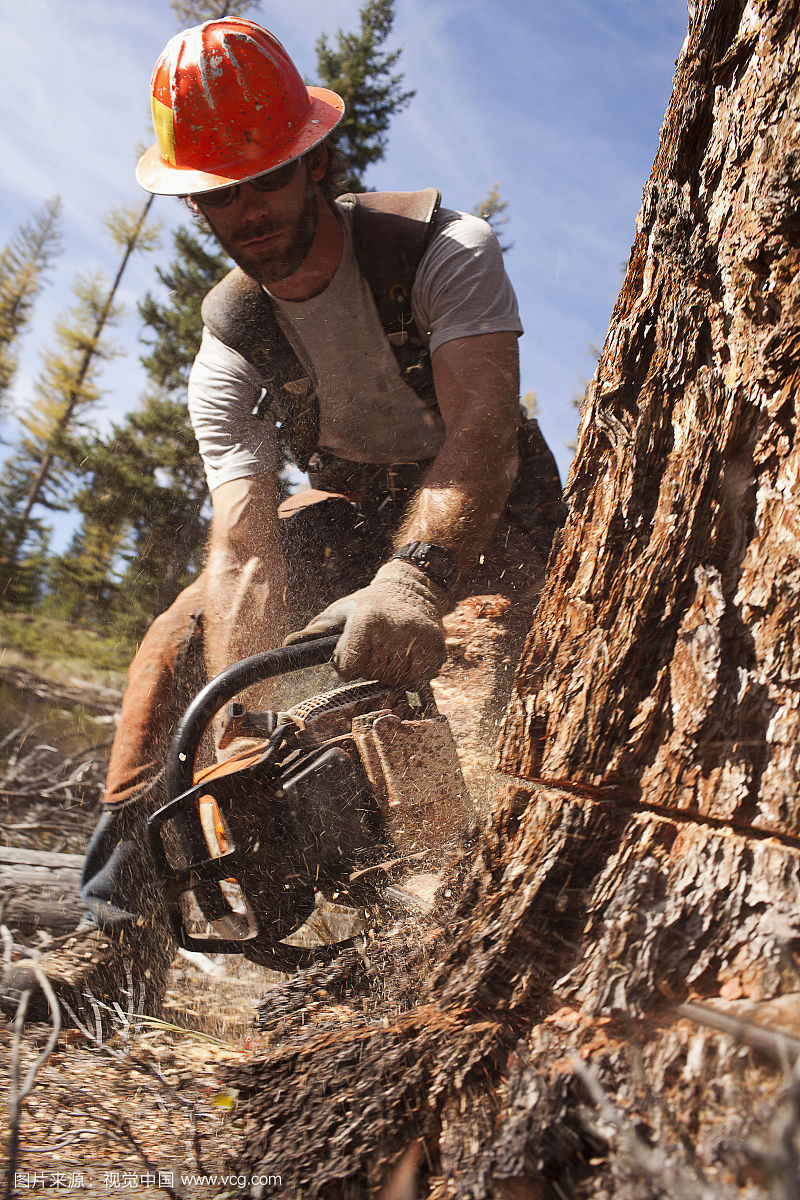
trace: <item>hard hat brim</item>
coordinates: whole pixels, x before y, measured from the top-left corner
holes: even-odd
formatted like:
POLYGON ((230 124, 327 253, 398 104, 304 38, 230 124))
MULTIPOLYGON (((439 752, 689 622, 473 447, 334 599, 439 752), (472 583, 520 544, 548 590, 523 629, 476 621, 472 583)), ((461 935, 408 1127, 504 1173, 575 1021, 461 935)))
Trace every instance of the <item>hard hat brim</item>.
POLYGON ((239 163, 222 165, 217 173, 174 165, 163 157, 158 142, 148 148, 137 162, 136 181, 146 190, 154 194, 177 196, 200 193, 243 182, 280 167, 301 156, 325 139, 340 122, 344 113, 344 100, 336 93, 325 88, 307 87, 312 109, 310 115, 299 132, 282 147, 279 153, 239 163))

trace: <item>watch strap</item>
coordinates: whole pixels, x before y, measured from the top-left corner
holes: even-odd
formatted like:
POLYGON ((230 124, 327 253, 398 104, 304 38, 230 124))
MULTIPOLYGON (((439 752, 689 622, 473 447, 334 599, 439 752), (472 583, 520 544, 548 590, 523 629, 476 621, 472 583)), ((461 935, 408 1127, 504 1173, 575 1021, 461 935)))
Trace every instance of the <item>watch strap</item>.
POLYGON ((430 577, 433 581, 446 590, 450 589, 457 579, 458 571, 452 555, 448 549, 427 542, 414 541, 405 544, 394 553, 393 558, 406 560, 412 562, 430 577))

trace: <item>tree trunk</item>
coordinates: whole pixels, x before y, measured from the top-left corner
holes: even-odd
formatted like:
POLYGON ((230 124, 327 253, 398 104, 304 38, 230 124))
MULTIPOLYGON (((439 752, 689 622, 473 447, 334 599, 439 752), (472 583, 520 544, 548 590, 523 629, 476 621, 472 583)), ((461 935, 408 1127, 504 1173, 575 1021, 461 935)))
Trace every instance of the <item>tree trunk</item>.
POLYGON ((13 932, 28 935, 42 929, 56 936, 72 931, 86 911, 79 897, 79 885, 83 859, 81 855, 36 851, 22 848, 0 847, 0 921, 13 932))
POLYGON ((797 272, 800 225, 800 163, 797 4, 739 2, 702 4, 680 64, 653 171, 645 192, 630 262, 595 378, 589 388, 568 490, 570 516, 523 661, 502 748, 502 763, 510 773, 611 787, 621 797, 790 834, 799 832, 800 798, 793 787, 800 760, 800 683, 798 453, 795 438, 800 378, 800 283, 797 272))
POLYGON ((771 1030, 800 1031, 800 798, 800 458, 795 439, 800 383, 800 124, 798 0, 702 0, 693 12, 625 280, 586 405, 567 491, 569 513, 520 667, 500 746, 501 769, 516 780, 452 870, 432 929, 378 938, 365 966, 351 960, 297 980, 262 1009, 276 1047, 240 1080, 250 1125, 247 1167, 282 1174, 290 1195, 480 1197, 800 1196, 796 1104, 771 1126, 782 1082, 770 1060, 794 1061, 799 1047, 771 1030), (725 1024, 760 1056, 747 1058, 715 1029, 725 1024), (370 1000, 351 999, 354 976, 372 987, 370 1000))

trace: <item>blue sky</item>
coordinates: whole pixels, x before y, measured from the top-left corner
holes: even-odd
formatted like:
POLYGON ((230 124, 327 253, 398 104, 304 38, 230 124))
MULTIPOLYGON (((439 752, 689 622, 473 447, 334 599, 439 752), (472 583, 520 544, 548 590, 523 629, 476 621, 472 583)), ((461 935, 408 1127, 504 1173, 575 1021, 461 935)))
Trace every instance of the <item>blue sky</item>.
MULTIPOLYGON (((393 46, 402 46, 405 83, 417 96, 393 124, 386 160, 371 170, 367 181, 373 188, 410 189, 436 184, 448 206, 472 210, 496 181, 508 206, 504 240, 514 243, 505 260, 518 296, 526 333, 521 343, 522 391, 537 390, 542 425, 565 476, 578 417, 571 400, 595 369, 590 346, 601 346, 635 232, 635 219, 653 159, 687 20, 684 0, 449 0, 397 0, 393 46)), ((4 24, 4 77, 0 106, 4 185, 0 201, 0 245, 50 196, 60 193, 64 206, 64 250, 37 305, 35 322, 25 339, 13 405, 18 412, 27 404, 54 319, 70 304, 75 271, 115 270, 115 256, 102 222, 109 209, 142 201, 133 174, 138 145, 151 141, 148 84, 154 61, 175 27, 168 0, 29 0, 4 24)), ((175 202, 165 198, 155 203, 166 230, 160 253, 136 259, 126 276, 122 295, 129 312, 114 335, 120 352, 102 380, 107 392, 97 418, 100 427, 136 403, 144 386, 135 302, 155 287, 154 268, 172 257, 168 229, 181 216, 175 202)), ((304 75, 313 81, 316 37, 355 27, 361 0, 274 0, 253 14, 284 43, 304 75)), ((6 418, 0 433, 7 443, 15 437, 13 418, 6 418)))

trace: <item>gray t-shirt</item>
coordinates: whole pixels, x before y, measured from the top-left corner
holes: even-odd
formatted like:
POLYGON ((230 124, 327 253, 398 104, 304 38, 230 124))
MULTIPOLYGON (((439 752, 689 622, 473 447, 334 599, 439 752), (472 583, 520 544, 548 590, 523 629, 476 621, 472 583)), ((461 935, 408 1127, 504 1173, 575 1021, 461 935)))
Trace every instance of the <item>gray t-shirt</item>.
MULTIPOLYGON (((320 445, 344 459, 366 462, 412 462, 435 456, 445 435, 441 419, 404 382, 380 322, 370 289, 358 270, 353 248, 349 215, 345 214, 343 256, 329 287, 309 301, 291 302, 273 299, 278 320, 317 393, 320 404, 320 445)), ((419 266, 412 291, 412 312, 432 354, 443 343, 462 337, 497 332, 522 333, 516 301, 495 235, 485 220, 459 212, 439 210, 430 244, 419 266)), ((253 416, 262 389, 258 374, 242 356, 222 343, 206 329, 189 380, 189 410, 211 490, 226 482, 275 470, 281 465, 277 429, 271 420, 253 416)))

